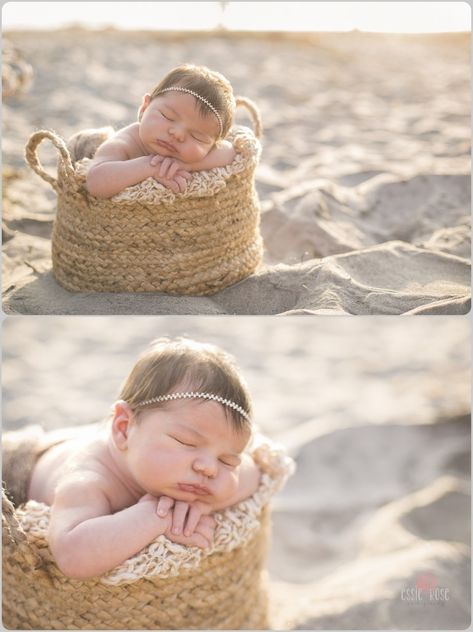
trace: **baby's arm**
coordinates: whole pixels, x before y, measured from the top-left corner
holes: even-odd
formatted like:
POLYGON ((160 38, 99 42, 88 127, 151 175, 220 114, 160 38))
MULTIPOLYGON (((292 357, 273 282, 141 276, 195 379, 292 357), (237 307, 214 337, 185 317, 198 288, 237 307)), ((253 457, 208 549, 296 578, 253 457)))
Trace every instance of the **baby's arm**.
POLYGON ((223 167, 229 165, 235 157, 236 153, 232 144, 226 140, 222 140, 218 146, 213 147, 207 155, 200 161, 193 163, 187 163, 183 166, 189 171, 198 171, 207 170, 218 167, 223 167))
POLYGON ((150 155, 129 159, 126 144, 122 139, 111 139, 99 147, 89 167, 86 178, 86 187, 90 194, 99 198, 109 198, 130 186, 137 184, 150 177, 154 177, 158 182, 171 189, 176 193, 185 189, 187 179, 191 177, 189 171, 175 169, 169 174, 169 165, 166 169, 162 157, 150 155))
POLYGON ((159 535, 164 534, 170 525, 172 516, 162 517, 157 515, 157 499, 152 497, 143 497, 144 502, 139 502, 112 515, 110 504, 99 480, 89 477, 81 480, 66 481, 58 488, 51 510, 51 516, 48 537, 49 545, 58 566, 65 575, 77 579, 83 579, 103 574, 138 552, 159 535))

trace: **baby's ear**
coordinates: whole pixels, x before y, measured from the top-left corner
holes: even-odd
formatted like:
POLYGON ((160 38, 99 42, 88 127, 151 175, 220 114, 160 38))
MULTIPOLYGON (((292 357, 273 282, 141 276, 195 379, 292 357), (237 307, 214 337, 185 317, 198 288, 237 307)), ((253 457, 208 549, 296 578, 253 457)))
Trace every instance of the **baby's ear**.
POLYGON ((127 448, 128 437, 130 426, 134 418, 132 410, 128 403, 123 400, 119 400, 114 403, 111 430, 113 440, 118 449, 123 450, 127 448))
POLYGON ((142 116, 144 112, 147 108, 149 104, 151 101, 151 95, 147 93, 143 96, 142 101, 140 107, 138 111, 138 121, 141 121, 142 116))

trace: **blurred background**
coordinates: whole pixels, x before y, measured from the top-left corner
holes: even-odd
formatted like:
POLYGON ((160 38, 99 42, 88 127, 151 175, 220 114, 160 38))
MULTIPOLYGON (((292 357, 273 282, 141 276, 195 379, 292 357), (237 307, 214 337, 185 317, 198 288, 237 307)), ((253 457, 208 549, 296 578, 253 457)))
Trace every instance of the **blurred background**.
POLYGON ((347 426, 373 424, 425 424, 466 414, 469 408, 469 361, 468 322, 463 319, 423 319, 412 321, 388 317, 379 321, 368 319, 328 319, 239 317, 230 319, 215 317, 156 316, 152 317, 44 317, 9 319, 4 323, 4 426, 9 429, 35 422, 56 428, 67 423, 90 423, 107 414, 132 364, 153 338, 164 336, 185 335, 218 344, 235 356, 253 394, 256 420, 263 430, 274 437, 317 419, 313 432, 330 431, 347 426))
POLYGON ((355 629, 394 627, 460 628, 469 616, 470 602, 470 348, 468 320, 461 317, 405 319, 401 318, 205 317, 154 317, 59 317, 9 318, 3 325, 3 430, 38 424, 48 429, 97 421, 106 415, 135 359, 155 337, 183 335, 215 343, 234 355, 253 396, 256 421, 264 433, 284 444, 297 462, 297 471, 274 501, 272 545, 268 564, 280 627, 355 629), (424 578, 427 572, 430 583, 449 590, 449 600, 415 601, 402 598, 424 578))
POLYGON ((415 33, 465 31, 469 30, 470 12, 468 4, 464 2, 410 2, 405 5, 393 2, 172 2, 115 2, 112 11, 108 2, 70 2, 59 5, 53 2, 8 2, 3 8, 3 28, 56 28, 82 25, 93 28, 147 29, 196 30, 210 30, 220 28, 231 30, 274 31, 345 31, 356 29, 361 31, 415 33))

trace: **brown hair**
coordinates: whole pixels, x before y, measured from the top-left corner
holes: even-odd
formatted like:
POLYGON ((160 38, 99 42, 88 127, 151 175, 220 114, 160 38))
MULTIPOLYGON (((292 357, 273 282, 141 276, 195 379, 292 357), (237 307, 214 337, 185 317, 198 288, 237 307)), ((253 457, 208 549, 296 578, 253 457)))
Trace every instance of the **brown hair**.
MULTIPOLYGON (((250 396, 246 385, 238 372, 233 358, 224 351, 213 345, 182 338, 171 340, 167 338, 160 338, 152 343, 150 347, 138 360, 123 384, 119 398, 127 402, 133 410, 138 413, 145 409, 166 407, 166 402, 148 404, 143 406, 141 403, 153 398, 184 390, 210 393, 232 401, 251 415, 251 405, 250 396)), ((251 430, 251 422, 246 419, 237 411, 224 405, 225 415, 229 417, 237 431, 251 430)))
MULTIPOLYGON (((204 66, 197 66, 189 64, 183 64, 170 71, 154 89, 151 94, 151 100, 157 97, 164 89, 176 86, 192 90, 210 102, 219 114, 222 120, 222 128, 219 138, 225 138, 232 127, 236 104, 231 84, 223 75, 204 66)), ((205 103, 196 98, 200 114, 205 117, 214 115, 205 103)))

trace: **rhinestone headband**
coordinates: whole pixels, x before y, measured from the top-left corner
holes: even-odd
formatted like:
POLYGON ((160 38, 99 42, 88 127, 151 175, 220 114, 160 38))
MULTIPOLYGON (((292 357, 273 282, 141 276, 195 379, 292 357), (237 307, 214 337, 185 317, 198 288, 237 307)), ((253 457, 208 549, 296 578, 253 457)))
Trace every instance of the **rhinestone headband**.
POLYGON ((193 96, 198 99, 202 102, 211 110, 218 120, 220 128, 220 136, 223 132, 223 125, 221 117, 214 106, 206 99, 199 94, 192 90, 183 87, 177 86, 172 87, 166 88, 160 91, 156 96, 165 92, 172 91, 179 91, 191 94, 193 96))
POLYGON ((250 421, 250 418, 247 412, 240 406, 234 402, 217 395, 204 392, 177 392, 152 398, 139 403, 138 406, 143 406, 151 404, 180 399, 191 399, 200 398, 215 401, 235 410, 236 411, 247 420, 250 421))

